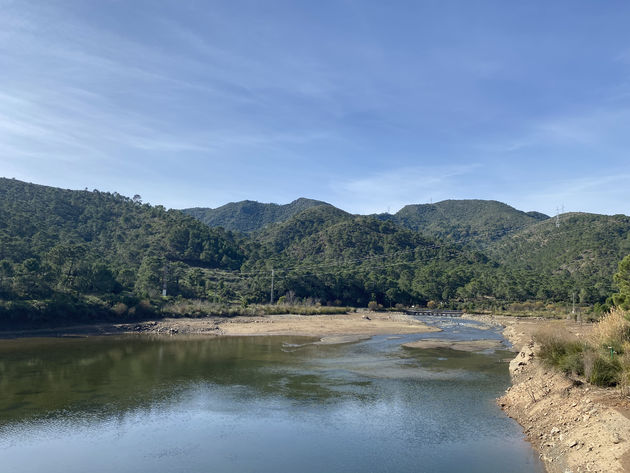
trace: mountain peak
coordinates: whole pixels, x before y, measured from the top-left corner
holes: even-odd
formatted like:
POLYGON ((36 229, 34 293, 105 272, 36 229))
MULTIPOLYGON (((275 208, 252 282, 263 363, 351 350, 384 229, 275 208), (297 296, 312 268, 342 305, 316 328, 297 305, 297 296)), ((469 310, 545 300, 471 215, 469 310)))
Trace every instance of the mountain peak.
POLYGON ((272 223, 280 223, 307 209, 328 204, 322 201, 301 197, 287 204, 265 203, 248 200, 237 202, 232 202, 216 208, 191 208, 181 210, 185 213, 213 227, 223 227, 228 230, 233 230, 247 233, 258 230, 272 223))

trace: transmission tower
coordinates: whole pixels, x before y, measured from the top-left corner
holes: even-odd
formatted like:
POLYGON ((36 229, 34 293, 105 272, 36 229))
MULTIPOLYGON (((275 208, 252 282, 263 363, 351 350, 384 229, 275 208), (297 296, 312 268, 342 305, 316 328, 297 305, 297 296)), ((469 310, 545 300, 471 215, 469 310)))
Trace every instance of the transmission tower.
POLYGON ((559 228, 560 226, 560 221, 559 217, 560 213, 560 210, 557 206, 556 211, 555 222, 556 228, 559 228))

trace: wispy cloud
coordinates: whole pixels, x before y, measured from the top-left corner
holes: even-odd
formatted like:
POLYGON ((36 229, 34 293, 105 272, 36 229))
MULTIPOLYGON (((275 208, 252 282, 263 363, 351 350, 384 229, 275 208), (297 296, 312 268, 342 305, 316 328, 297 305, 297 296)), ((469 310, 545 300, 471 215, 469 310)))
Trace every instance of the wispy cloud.
POLYGON ((570 150, 575 148, 588 149, 603 151, 609 147, 621 141, 626 142, 628 137, 627 126, 630 121, 630 110, 622 107, 595 107, 570 115, 555 115, 531 120, 523 124, 517 132, 511 137, 491 138, 476 147, 480 150, 495 153, 504 153, 508 154, 530 149, 557 149, 570 150))
MULTIPOLYGON (((565 45, 583 44, 582 30, 565 28, 566 42, 537 43, 535 38, 558 34, 553 28, 501 8, 461 5, 457 15, 438 3, 419 7, 410 2, 403 8, 385 9, 377 2, 297 3, 278 10, 253 1, 247 8, 227 2, 202 9, 185 2, 94 2, 87 8, 80 2, 24 2, 0 0, 0 168, 22 178, 58 183, 71 182, 115 190, 119 182, 157 202, 182 202, 219 205, 232 198, 292 199, 305 194, 333 202, 355 212, 395 211, 404 204, 449 198, 495 198, 503 192, 507 199, 534 190, 546 199, 562 199, 561 195, 550 195, 541 179, 548 160, 570 162, 571 179, 594 174, 605 165, 627 165, 627 125, 630 121, 625 51, 614 57, 620 43, 594 34, 589 49, 612 64, 611 69, 584 74, 586 52, 565 45), (459 165, 467 158, 477 165, 459 165), (563 67, 554 67, 560 56, 563 67)), ((604 192, 607 184, 592 188, 604 192)))
POLYGON ((481 167, 478 163, 461 165, 431 166, 417 166, 386 170, 378 173, 373 173, 352 179, 333 181, 330 186, 336 194, 338 201, 347 203, 345 208, 351 212, 366 213, 396 212, 404 205, 412 203, 424 203, 458 197, 458 188, 460 183, 481 167))
POLYGON ((567 212, 584 212, 613 214, 617 213, 630 214, 630 206, 627 199, 627 184, 630 180, 630 173, 621 170, 613 174, 595 174, 589 177, 555 178, 551 181, 528 184, 527 192, 523 192, 522 186, 516 186, 512 189, 502 189, 497 193, 498 197, 522 210, 537 210, 552 215, 562 208, 567 212))

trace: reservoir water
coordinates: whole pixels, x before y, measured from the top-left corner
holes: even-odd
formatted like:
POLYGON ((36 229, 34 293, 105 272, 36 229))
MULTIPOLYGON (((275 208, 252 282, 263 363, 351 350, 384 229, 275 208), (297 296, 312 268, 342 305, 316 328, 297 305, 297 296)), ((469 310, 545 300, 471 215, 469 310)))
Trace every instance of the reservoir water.
POLYGON ((474 322, 452 319, 430 319, 430 323, 440 326, 445 332, 405 336, 378 336, 360 342, 335 345, 315 345, 316 339, 300 337, 235 337, 229 338, 122 336, 77 338, 0 340, 0 472, 83 472, 313 472, 460 472, 498 473, 541 472, 545 471, 516 423, 503 414, 494 401, 510 383, 506 360, 514 354, 503 350, 472 353, 443 349, 420 350, 401 347, 402 343, 423 338, 476 339, 501 337, 497 331, 480 329, 474 322))

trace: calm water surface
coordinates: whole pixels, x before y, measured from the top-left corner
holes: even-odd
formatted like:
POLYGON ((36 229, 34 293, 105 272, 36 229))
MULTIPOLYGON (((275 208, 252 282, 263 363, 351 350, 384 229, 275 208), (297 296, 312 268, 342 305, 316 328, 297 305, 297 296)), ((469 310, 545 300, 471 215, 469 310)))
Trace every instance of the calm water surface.
MULTIPOLYGON (((293 472, 465 472, 496 473, 543 472, 542 466, 524 438, 518 425, 502 414, 493 401, 509 384, 507 365, 502 360, 512 355, 504 351, 472 354, 443 349, 419 350, 401 348, 400 343, 423 338, 422 334, 398 337, 379 336, 363 342, 331 346, 313 345, 313 339, 290 337, 197 338, 132 336, 71 339, 29 339, 0 341, 0 470, 4 472, 293 472)), ((495 331, 481 330, 473 323, 454 319, 430 319, 446 331, 423 336, 470 339, 501 337, 495 331)))

